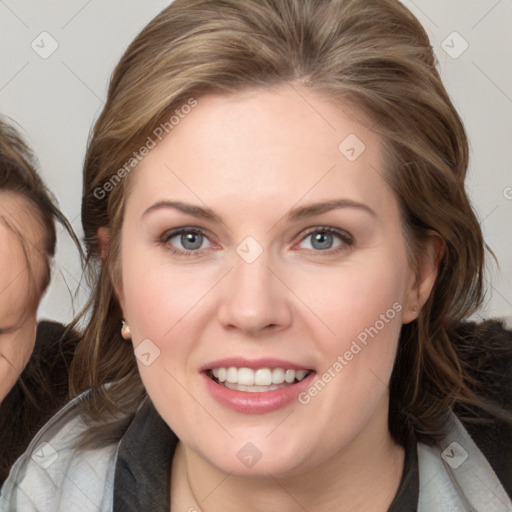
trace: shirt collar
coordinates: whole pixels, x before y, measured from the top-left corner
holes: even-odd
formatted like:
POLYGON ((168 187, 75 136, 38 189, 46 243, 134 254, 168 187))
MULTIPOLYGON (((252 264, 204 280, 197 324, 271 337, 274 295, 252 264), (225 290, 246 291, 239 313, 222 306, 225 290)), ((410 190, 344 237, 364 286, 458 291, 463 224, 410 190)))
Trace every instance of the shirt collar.
MULTIPOLYGON (((169 485, 170 467, 178 439, 157 412, 149 397, 138 411, 126 432, 120 444, 115 471, 113 512, 138 512, 142 510, 169 511, 169 485)), ((398 491, 390 507, 387 512, 416 512, 418 503, 419 487, 417 440, 413 433, 409 433, 405 445, 405 456, 403 472, 398 491)))
POLYGON ((401 481, 398 490, 392 503, 387 512, 417 512, 419 497, 419 477, 418 462, 417 439, 412 428, 407 435, 404 443, 405 453, 405 458, 401 481))
POLYGON ((115 471, 113 512, 169 511, 169 486, 170 466, 178 439, 157 412, 150 400, 146 400, 133 419, 120 444, 115 471))

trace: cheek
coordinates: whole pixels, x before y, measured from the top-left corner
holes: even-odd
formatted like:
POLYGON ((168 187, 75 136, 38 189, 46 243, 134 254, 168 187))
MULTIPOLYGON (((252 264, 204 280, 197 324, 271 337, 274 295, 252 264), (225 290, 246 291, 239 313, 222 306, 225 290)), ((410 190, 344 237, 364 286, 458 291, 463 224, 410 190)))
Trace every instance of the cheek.
POLYGON ((180 388, 170 376, 181 376, 191 368, 194 362, 191 357, 200 342, 202 329, 211 317, 212 308, 208 306, 219 270, 211 267, 199 265, 192 270, 175 264, 169 264, 167 255, 141 248, 137 250, 133 247, 123 254, 122 271, 124 314, 130 328, 135 354, 149 351, 151 364, 146 366, 140 357, 137 362, 141 376, 148 391, 156 401, 162 392, 162 382, 165 382, 165 390, 174 389, 172 400, 178 400, 180 388))
POLYGON ((336 272, 328 271, 329 278, 318 273, 306 280, 299 293, 315 315, 308 314, 310 335, 315 340, 320 362, 317 383, 302 396, 302 404, 313 402, 324 410, 330 410, 333 418, 345 425, 348 417, 362 418, 371 413, 386 391, 395 358, 402 321, 408 271, 405 256, 394 253, 392 257, 386 257, 386 253, 381 253, 378 258, 371 257, 372 264, 366 261, 358 265, 351 265, 336 272), (323 293, 318 292, 319 283, 323 283, 323 293))
POLYGON ((195 316, 197 311, 201 309, 201 302, 215 281, 211 272, 199 268, 192 273, 171 265, 158 263, 152 266, 147 258, 143 265, 132 265, 127 260, 123 265, 123 294, 125 314, 130 326, 134 339, 153 338, 157 344, 167 338, 177 325, 189 316, 195 316))
POLYGON ((347 326, 352 338, 365 338, 359 335, 366 332, 374 326, 380 331, 390 324, 396 324, 401 325, 401 312, 403 308, 403 302, 405 297, 402 272, 380 271, 377 266, 372 269, 366 269, 364 273, 359 276, 349 276, 346 281, 346 285, 349 289, 347 295, 343 297, 343 307, 338 316, 339 320, 336 325, 338 332, 347 332, 347 326))
POLYGON ((356 338, 360 334, 377 323, 377 327, 383 328, 381 318, 384 314, 385 326, 393 324, 395 333, 401 327, 401 313, 406 295, 407 266, 404 258, 388 259, 381 257, 372 259, 371 265, 365 262, 341 267, 337 270, 325 269, 304 276, 301 283, 297 281, 295 289, 304 303, 316 317, 316 322, 310 322, 311 327, 320 334, 326 345, 336 349, 343 348, 343 344, 356 338))
POLYGON ((205 318, 203 299, 211 287, 212 276, 199 268, 193 274, 193 279, 189 272, 161 261, 155 261, 154 255, 138 256, 132 251, 127 258, 123 258, 123 292, 125 315, 131 331, 139 372, 144 385, 156 408, 168 424, 185 435, 190 429, 190 424, 208 429, 212 427, 192 400, 188 390, 193 388, 193 384, 188 380, 190 375, 195 376, 191 370, 193 366, 193 354, 198 345, 205 318), (183 411, 187 411, 185 424, 183 411), (142 258, 144 265, 137 264, 142 258))

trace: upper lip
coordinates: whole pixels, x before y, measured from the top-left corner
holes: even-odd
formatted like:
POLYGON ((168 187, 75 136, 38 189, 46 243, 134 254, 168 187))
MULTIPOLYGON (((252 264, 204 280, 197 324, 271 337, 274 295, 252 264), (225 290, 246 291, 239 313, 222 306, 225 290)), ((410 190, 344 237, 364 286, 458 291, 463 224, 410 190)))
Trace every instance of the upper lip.
POLYGON ((262 368, 278 368, 300 370, 311 370, 311 368, 303 365, 277 358, 267 358, 249 359, 242 357, 229 357, 231 358, 220 359, 207 363, 200 368, 200 371, 205 371, 217 368, 227 368, 231 367, 242 368, 249 368, 254 370, 262 368))

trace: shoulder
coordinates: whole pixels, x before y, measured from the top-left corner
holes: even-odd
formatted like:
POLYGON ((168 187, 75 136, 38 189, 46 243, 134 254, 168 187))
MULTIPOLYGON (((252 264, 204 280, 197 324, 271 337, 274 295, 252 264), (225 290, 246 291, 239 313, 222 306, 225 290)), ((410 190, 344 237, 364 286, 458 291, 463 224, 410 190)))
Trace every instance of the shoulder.
POLYGON ((87 427, 79 413, 79 402, 85 395, 81 395, 67 405, 43 427, 32 441, 25 452, 14 465, 2 489, 0 500, 0 508, 1 512, 28 511, 49 512, 70 511, 85 512, 101 510, 106 512, 111 508, 114 471, 118 444, 113 444, 103 448, 85 451, 76 449, 76 441, 87 427))

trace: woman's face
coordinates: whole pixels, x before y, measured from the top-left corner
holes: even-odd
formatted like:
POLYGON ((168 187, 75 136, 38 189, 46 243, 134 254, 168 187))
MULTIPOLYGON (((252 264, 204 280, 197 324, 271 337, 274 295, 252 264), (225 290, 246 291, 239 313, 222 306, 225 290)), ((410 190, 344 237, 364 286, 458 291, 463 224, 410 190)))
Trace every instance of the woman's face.
POLYGON ((43 278, 44 268, 44 259, 40 250, 42 228, 32 212, 33 208, 26 199, 12 193, 0 192, 0 357, 0 401, 6 397, 26 365, 34 348, 37 321, 36 316, 39 297, 34 297, 34 287, 39 286, 43 278), (23 237, 28 255, 28 261, 19 236, 23 237))
POLYGON ((347 454, 375 449, 368 441, 387 438, 388 385, 402 323, 413 320, 413 307, 422 304, 429 292, 434 273, 425 268, 419 282, 408 265, 397 200, 382 176, 384 165, 379 138, 355 119, 351 111, 337 107, 310 91, 285 87, 272 91, 254 90, 236 95, 199 97, 197 107, 142 161, 132 175, 122 231, 120 300, 131 331, 142 380, 159 413, 187 447, 218 469, 240 475, 283 475, 311 468, 343 452, 347 454))

